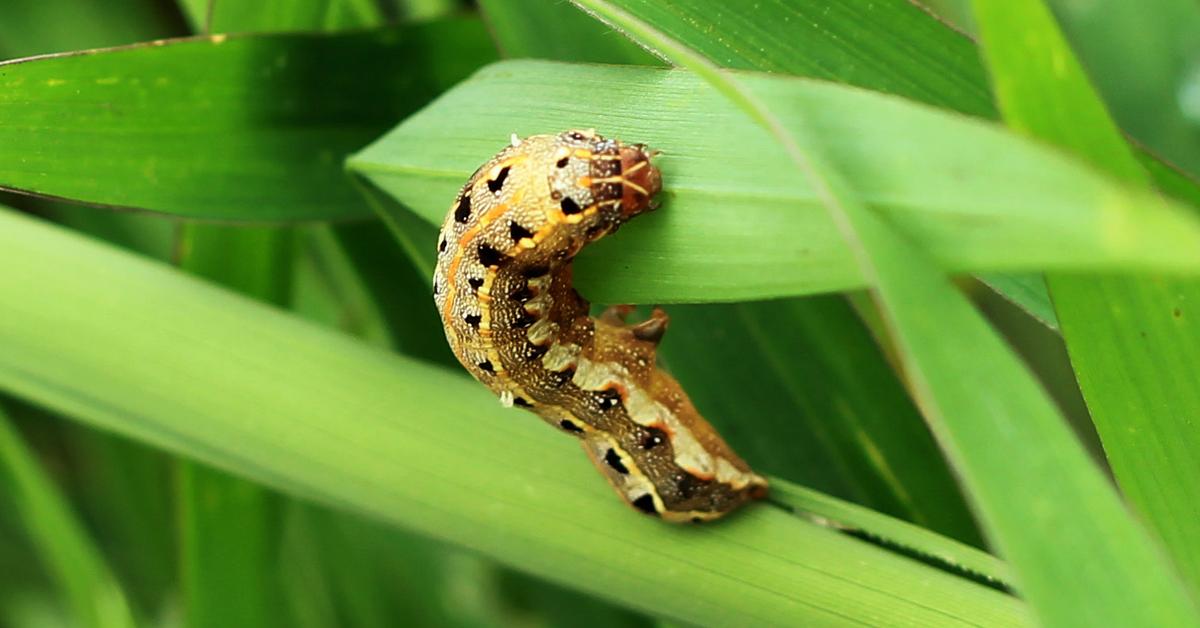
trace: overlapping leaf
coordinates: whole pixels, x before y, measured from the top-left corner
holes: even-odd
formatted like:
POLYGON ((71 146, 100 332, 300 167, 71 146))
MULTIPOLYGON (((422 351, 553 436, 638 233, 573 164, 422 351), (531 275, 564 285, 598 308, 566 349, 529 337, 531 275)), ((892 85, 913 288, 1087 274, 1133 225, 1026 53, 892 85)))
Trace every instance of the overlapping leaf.
POLYGON ((912 393, 962 479, 990 539, 1011 562, 1018 583, 1042 621, 1066 625, 1084 613, 1089 623, 1112 621, 1124 625, 1197 624, 1196 607, 1146 531, 1131 517, 1099 468, 1088 458, 1044 391, 1011 350, 945 277, 932 258, 863 204, 858 192, 846 181, 843 164, 829 157, 818 117, 775 102, 759 87, 722 72, 702 57, 654 27, 603 0, 575 0, 580 5, 673 61, 693 70, 772 137, 795 170, 813 188, 872 289, 897 344, 912 393), (1033 503, 1038 512, 1032 518, 1016 511, 1020 505, 1033 503), (961 344, 972 347, 970 355, 960 350, 961 344))
POLYGON ((1023 608, 1009 596, 805 522, 765 504, 715 526, 683 528, 636 516, 618 502, 569 439, 498 405, 488 393, 459 374, 378 351, 151 263, 6 212, 0 219, 0 315, 0 387, 86 421, 247 476, 289 492, 345 506, 485 553, 507 563, 658 615, 712 625, 767 623, 1020 624, 1026 620, 1023 608), (61 303, 90 303, 88 310, 61 307, 61 303))
MULTIPOLYGON (((686 72, 627 67, 607 67, 510 60, 487 67, 351 159, 352 167, 431 222, 440 223, 449 201, 475 168, 506 142, 509 134, 527 135, 583 126, 617 137, 636 138, 664 152, 657 162, 670 184, 664 192, 664 207, 584 252, 577 272, 582 291, 600 303, 741 300, 863 287, 863 277, 811 187, 796 175, 778 145, 700 79, 686 72), (602 100, 579 99, 580 91, 610 95, 602 100)), ((788 116, 806 115, 813 119, 823 145, 861 197, 948 269, 962 271, 1098 267, 1200 269, 1200 232, 1194 215, 1145 194, 1127 190, 1059 155, 986 124, 865 91, 825 83, 763 75, 745 75, 739 78, 788 116)))
POLYGON ((220 36, 180 40, 8 62, 0 68, 0 187, 98 205, 139 208, 190 217, 252 222, 328 219, 369 215, 342 170, 343 158, 493 56, 478 20, 458 19, 381 31, 331 35, 220 36))

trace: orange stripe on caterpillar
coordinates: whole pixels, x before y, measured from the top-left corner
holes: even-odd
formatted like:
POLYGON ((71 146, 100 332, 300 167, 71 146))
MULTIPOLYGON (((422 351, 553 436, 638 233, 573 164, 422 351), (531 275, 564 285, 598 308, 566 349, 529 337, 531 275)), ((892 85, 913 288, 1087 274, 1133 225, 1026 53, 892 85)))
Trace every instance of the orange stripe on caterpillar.
POLYGON ((606 139, 591 131, 574 131, 517 139, 477 170, 450 207, 439 238, 433 293, 451 346, 463 366, 498 395, 504 404, 525 407, 562 431, 579 437, 586 453, 630 507, 675 522, 712 520, 767 492, 767 482, 748 467, 700 415, 676 381, 657 367, 655 353, 670 320, 660 309, 644 322, 627 324, 628 306, 612 308, 599 318, 588 317, 589 303, 572 288, 571 260, 582 247, 616 230, 624 222, 655 207, 653 198, 661 189, 660 171, 649 161, 654 154, 643 146, 606 139))

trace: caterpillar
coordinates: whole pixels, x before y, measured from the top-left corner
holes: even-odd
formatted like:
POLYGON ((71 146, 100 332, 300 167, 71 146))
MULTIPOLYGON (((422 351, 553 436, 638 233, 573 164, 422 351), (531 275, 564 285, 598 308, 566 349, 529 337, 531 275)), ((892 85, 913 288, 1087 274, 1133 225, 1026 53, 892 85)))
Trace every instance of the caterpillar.
POLYGON ((656 365, 656 351, 669 322, 666 313, 657 307, 645 322, 626 323, 631 306, 612 306, 595 318, 589 316, 589 303, 572 288, 572 260, 582 247, 617 230, 624 222, 655 207, 654 196, 661 190, 661 175, 645 146, 606 139, 591 130, 573 130, 555 134, 517 138, 470 176, 450 206, 440 233, 433 290, 448 342, 463 367, 498 395, 503 405, 527 408, 555 427, 578 438, 590 459, 627 503, 639 511, 673 522, 700 522, 717 518, 750 500, 766 497, 767 480, 752 472, 698 412, 675 379, 656 365))

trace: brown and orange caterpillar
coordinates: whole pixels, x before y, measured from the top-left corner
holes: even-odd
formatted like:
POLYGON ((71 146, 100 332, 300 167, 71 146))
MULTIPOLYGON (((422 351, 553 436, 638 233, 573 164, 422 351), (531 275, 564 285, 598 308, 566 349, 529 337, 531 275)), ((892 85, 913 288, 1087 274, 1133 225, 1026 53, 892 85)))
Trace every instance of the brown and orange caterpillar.
POLYGON ((579 438, 587 454, 625 500, 640 511, 678 522, 712 520, 767 492, 767 482, 749 468, 699 414, 677 382, 656 366, 656 348, 666 329, 669 317, 657 308, 645 322, 626 324, 629 306, 611 307, 598 318, 589 317, 589 303, 572 288, 572 260, 582 247, 616 230, 622 223, 653 207, 652 199, 661 189, 660 173, 645 146, 608 140, 589 130, 519 138, 478 169, 452 203, 440 233, 433 291, 448 341, 459 360, 471 374, 498 394, 503 404, 529 408, 548 423, 579 438))

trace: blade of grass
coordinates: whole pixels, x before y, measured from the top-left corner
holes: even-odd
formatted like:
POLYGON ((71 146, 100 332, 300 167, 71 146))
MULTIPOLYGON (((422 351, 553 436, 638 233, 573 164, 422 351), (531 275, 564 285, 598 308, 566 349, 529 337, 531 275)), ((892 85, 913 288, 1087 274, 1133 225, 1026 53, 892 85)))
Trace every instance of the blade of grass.
MULTIPOLYGON (((1087 277, 1051 275, 1048 279, 1071 360, 1109 462, 1122 489, 1163 540, 1195 592, 1200 592, 1200 456, 1200 435, 1194 422, 1200 413, 1200 394, 1193 375, 1196 356, 1200 354, 1200 322, 1193 309, 1200 300, 1200 283, 1161 277, 1087 277)), ((1015 128, 1073 150, 1132 185, 1149 187, 1151 183, 1105 110, 1046 7, 1037 1, 975 1, 985 56, 991 68, 1004 117, 1015 128)))
POLYGON ((1200 171, 1200 127, 1196 122, 1198 100, 1196 59, 1200 58, 1200 5, 1190 0, 1146 0, 1132 4, 1115 0, 1101 0, 1086 7, 1075 2, 1056 0, 1048 3, 1056 16, 1065 36, 1098 92, 1109 105, 1114 120, 1132 136, 1194 175, 1200 171))
POLYGON ((916 400, 964 482, 987 533, 1012 566, 1022 592, 1042 621, 1055 625, 1114 622, 1119 625, 1200 625, 1198 611, 1152 540, 1125 509, 1107 480, 1078 444, 1046 394, 1003 341, 921 250, 892 231, 882 220, 860 203, 839 171, 823 155, 824 146, 805 117, 789 116, 786 128, 759 95, 722 72, 698 54, 644 22, 602 0, 572 0, 678 64, 693 69, 764 128, 785 148, 796 170, 810 182, 846 240, 869 283, 895 339, 916 400), (1017 510, 1022 506, 1035 508, 1034 516, 1017 510))
POLYGON ((1043 276, 1039 274, 1013 274, 1003 275, 990 273, 980 276, 980 280, 999 294, 1054 331, 1059 331, 1059 323, 1043 276))
MULTIPOLYGON (((266 490, 250 482, 184 459, 176 463, 176 497, 179 510, 181 585, 185 617, 189 626, 202 627, 279 625, 279 572, 274 568, 278 533, 278 503, 266 490)), ((191 223, 183 226, 180 245, 179 264, 182 269, 268 303, 283 304, 289 299, 293 232, 287 229, 239 228, 191 223)))
MULTIPOLYGON (((506 61, 488 66, 349 160, 349 166, 432 223, 439 224, 459 185, 515 131, 520 135, 594 126, 609 135, 646 143, 665 152, 656 160, 668 184, 662 209, 627 225, 620 239, 606 239, 583 251, 576 271, 581 292, 602 303, 743 300, 862 287, 864 277, 809 184, 797 178, 780 146, 717 93, 691 73, 647 68, 576 65, 536 61, 506 61), (604 99, 579 99, 579 92, 609 94, 604 99)), ((821 82, 759 74, 741 74, 739 78, 774 106, 805 110, 817 123, 832 159, 854 180, 858 194, 952 271, 1039 270, 1043 267, 1194 267, 1200 255, 1197 217, 1181 207, 1161 212, 1158 199, 1129 192, 1077 164, 991 125, 869 92, 821 82), (1132 221, 1134 206, 1149 205, 1157 219, 1132 221)))
POLYGON ((170 481, 172 460, 161 452, 132 441, 95 430, 58 416, 48 416, 38 413, 30 418, 54 427, 63 446, 61 464, 69 470, 62 477, 71 481, 70 495, 108 557, 117 578, 122 584, 136 617, 149 617, 161 612, 164 600, 178 591, 178 564, 170 481))
POLYGON ((372 345, 390 349, 396 344, 383 313, 348 254, 330 226, 316 226, 301 230, 299 252, 295 264, 293 310, 305 317, 322 323, 331 328, 340 329, 372 345))
MULTIPOLYGON (((613 0, 612 4, 645 21, 658 25, 669 35, 722 68, 783 72, 832 80, 889 93, 974 116, 998 118, 988 85, 988 74, 971 39, 945 25, 912 0, 824 0, 819 3, 799 3, 788 0, 764 0, 756 3, 754 12, 736 10, 720 0, 613 0), (719 28, 720 38, 711 36, 719 28)), ((1137 151, 1138 160, 1151 171, 1159 188, 1193 205, 1200 205, 1200 184, 1145 151, 1137 151)))
POLYGON ((213 627, 242 625, 265 627, 279 625, 277 590, 279 581, 275 545, 278 535, 276 505, 271 495, 256 484, 190 461, 178 460, 175 469, 175 494, 179 504, 178 527, 180 534, 180 578, 183 612, 188 626, 213 627))
POLYGON ((58 582, 74 622, 81 626, 103 628, 135 625, 123 591, 82 525, 72 512, 66 500, 40 466, 34 453, 28 447, 0 408, 0 484, 5 488, 0 494, 14 502, 26 532, 37 549, 39 557, 58 582))
POLYGON ((288 228, 259 227, 232 227, 195 223, 183 224, 178 245, 178 263, 184 270, 265 302, 281 305, 286 303, 290 298, 291 258, 293 249, 294 233, 288 228))
POLYGON ((373 221, 352 225, 339 225, 333 229, 333 234, 359 279, 363 284, 376 308, 380 310, 395 340, 395 350, 406 355, 457 368, 458 364, 445 341, 441 320, 431 298, 431 275, 421 274, 397 247, 386 226, 379 222, 373 221))
POLYGON ((604 28, 566 2, 529 3, 518 0, 481 0, 479 4, 482 15, 501 53, 508 58, 543 58, 564 61, 607 63, 614 64, 660 65, 657 59, 620 34, 604 28))
MULTIPOLYGON (((39 54, 127 44, 181 34, 182 24, 174 24, 166 13, 153 11, 149 0, 118 0, 102 5, 80 3, 74 0, 13 0, 0 6, 0 58, 28 57, 39 54)), ((60 223, 162 259, 169 258, 175 225, 172 220, 128 212, 97 212, 89 208, 37 199, 23 198, 0 190, 0 202, 20 202, 23 209, 52 217, 60 223)))
POLYGON ((867 539, 906 551, 912 555, 958 569, 964 574, 977 577, 984 582, 1000 588, 1011 588, 1013 576, 1008 565, 991 554, 966 544, 948 543, 945 538, 921 526, 896 522, 875 511, 787 481, 775 480, 772 486, 772 501, 789 508, 799 515, 809 517, 833 528, 851 534, 863 534, 867 539), (875 530, 886 530, 889 536, 885 538, 875 536, 875 530))
POLYGON ((850 623, 932 626, 953 624, 1018 625, 1027 621, 1023 607, 1011 597, 803 521, 768 505, 758 506, 714 527, 678 527, 635 515, 618 502, 570 440, 517 411, 502 409, 491 395, 463 375, 376 350, 184 276, 173 270, 5 211, 0 217, 0 387, 68 414, 295 494, 352 509, 474 550, 543 577, 660 616, 709 625, 850 623))
MULTIPOLYGON (((971 40, 940 22, 911 0, 823 0, 817 3, 800 3, 787 0, 767 0, 755 3, 753 12, 736 9, 721 0, 614 0, 613 4, 649 22, 721 67, 788 73, 832 80, 889 93, 974 116, 997 118, 984 70, 971 40)), ((1195 206, 1200 205, 1200 184, 1141 150, 1137 157, 1152 173, 1160 189, 1195 206)), ((1005 295, 1030 312, 1044 312, 1048 299, 1037 297, 1029 301, 1021 301, 1029 292, 1017 291, 1005 295)), ((1139 9, 1098 10, 1089 2, 1088 8, 1103 19, 1120 20, 1109 15, 1139 9)), ((1155 15, 1147 19, 1165 19, 1148 6, 1141 13, 1155 15)), ((1161 0, 1170 3, 1182 0, 1161 0)))
POLYGON ((763 0, 750 12, 716 0, 618 0, 611 3, 639 19, 659 26, 666 35, 723 68, 783 73, 842 82, 981 117, 995 116, 985 76, 969 39, 945 27, 916 4, 905 0, 882 0, 866 3, 855 0, 824 0, 819 3, 800 3, 787 0, 763 0))
POLYGON ((285 520, 282 532, 280 560, 291 566, 289 577, 283 579, 283 594, 290 610, 289 617, 296 628, 321 628, 338 624, 338 601, 334 595, 334 581, 319 553, 319 542, 310 521, 301 514, 302 505, 295 499, 285 503, 285 520))
POLYGON ((494 56, 478 20, 455 19, 380 31, 333 35, 220 36, 186 39, 7 62, 0 71, 0 187, 91 204, 139 208, 191 217, 258 222, 360 217, 368 214, 343 172, 342 158, 494 56))

